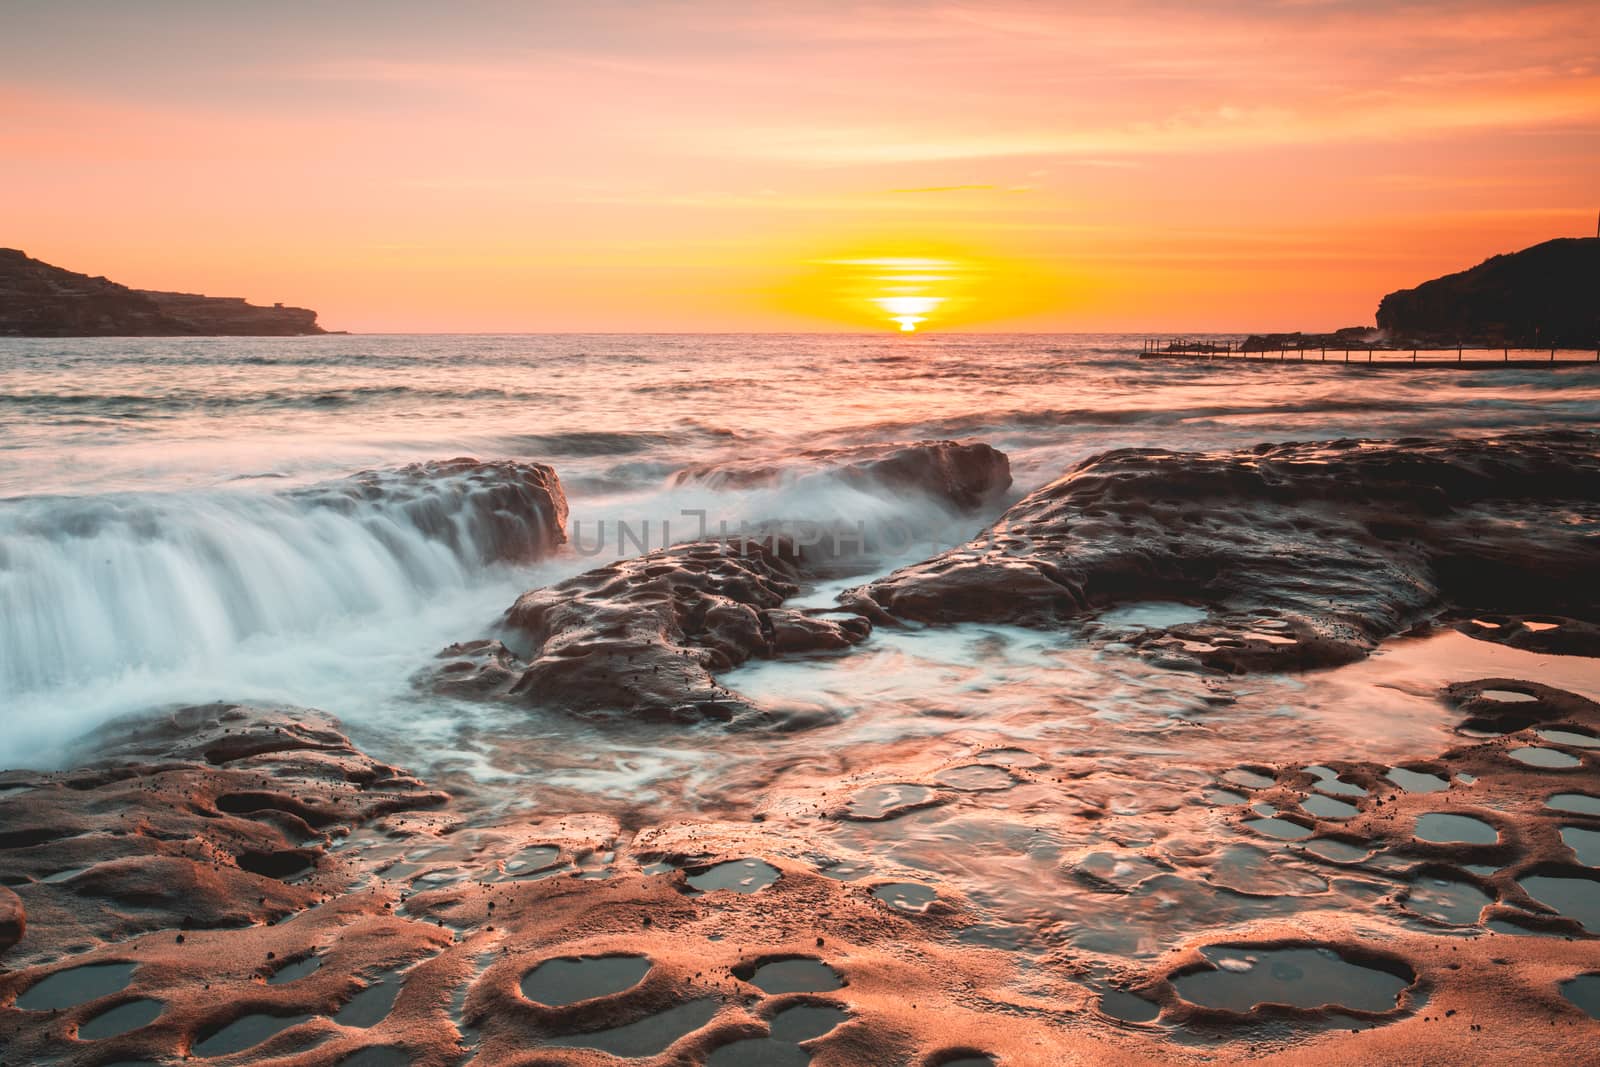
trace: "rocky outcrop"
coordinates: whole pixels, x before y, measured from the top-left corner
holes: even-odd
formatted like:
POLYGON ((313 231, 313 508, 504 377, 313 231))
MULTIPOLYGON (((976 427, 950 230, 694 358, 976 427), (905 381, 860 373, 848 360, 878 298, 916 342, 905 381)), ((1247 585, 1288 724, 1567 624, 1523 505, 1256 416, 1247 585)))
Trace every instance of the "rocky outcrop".
POLYGON ((0 863, 27 909, 28 931, 12 954, 50 955, 66 945, 118 940, 161 927, 215 928, 244 926, 283 918, 351 885, 353 875, 330 854, 334 841, 365 823, 394 813, 437 806, 447 799, 403 773, 357 752, 328 716, 314 711, 212 705, 182 709, 150 724, 107 726, 87 768, 67 773, 6 772, 0 775, 0 863))
POLYGON ((132 289, 104 278, 72 272, 31 258, 16 249, 0 249, 0 336, 180 336, 203 335, 270 336, 318 334, 327 332, 316 324, 316 312, 304 308, 251 306, 242 299, 132 289))
POLYGON ((1600 623, 1550 615, 1536 615, 1473 613, 1452 620, 1452 624, 1457 631, 1474 638, 1542 654, 1600 657, 1600 623))
POLYGON ((139 294, 150 298, 164 315, 184 326, 187 332, 202 335, 253 336, 281 336, 321 334, 327 332, 317 325, 317 313, 313 310, 276 304, 270 307, 249 304, 243 297, 213 297, 197 294, 140 290, 139 294))
POLYGON ((1243 340, 1237 350, 1242 352, 1295 351, 1304 349, 1342 351, 1380 347, 1386 339, 1383 331, 1367 327, 1345 327, 1331 333, 1272 333, 1261 335, 1252 334, 1243 340))
POLYGON ((694 467, 677 473, 676 484, 700 483, 716 488, 744 489, 769 486, 790 479, 819 475, 829 477, 851 486, 919 493, 961 510, 973 510, 991 501, 1010 487, 1012 480, 1007 455, 984 443, 936 440, 805 451, 783 465, 734 462, 694 467))
POLYGON ((1514 253, 1496 256, 1470 269, 1426 282, 1414 288, 1392 292, 1383 298, 1377 310, 1377 326, 1393 333, 1451 343, 1475 343, 1499 346, 1596 348, 1600 341, 1600 238, 1566 238, 1548 241, 1514 253))
POLYGON ((1600 555, 1593 530, 1600 513, 1600 433, 1546 432, 1474 441, 1334 442, 1259 446, 1238 452, 1182 453, 1130 448, 1093 457, 1020 502, 975 540, 855 590, 845 602, 873 618, 938 622, 979 621, 1055 625, 1125 601, 1178 600, 1206 608, 1205 622, 1144 630, 1128 640, 1165 660, 1232 670, 1321 666, 1361 657, 1379 640, 1451 605, 1467 611, 1541 612, 1582 619, 1594 615, 1591 590, 1600 585, 1600 555))
POLYGON ((528 562, 543 557, 567 541, 568 504, 561 482, 552 467, 542 464, 461 458, 412 464, 397 469, 369 470, 332 482, 290 492, 294 499, 356 515, 366 508, 413 527, 431 539, 446 543, 459 558, 478 557, 479 562, 528 562))
POLYGON ((862 640, 871 629, 866 620, 782 608, 783 601, 798 592, 798 572, 785 545, 753 542, 693 542, 618 562, 520 597, 505 615, 506 641, 480 641, 448 647, 440 656, 448 661, 430 677, 433 687, 452 694, 504 698, 574 711, 683 722, 766 719, 766 714, 716 683, 714 675, 753 658, 846 648, 862 640))
POLYGON ((26 928, 25 908, 20 898, 10 889, 0 887, 0 955, 16 944, 24 935, 26 928))

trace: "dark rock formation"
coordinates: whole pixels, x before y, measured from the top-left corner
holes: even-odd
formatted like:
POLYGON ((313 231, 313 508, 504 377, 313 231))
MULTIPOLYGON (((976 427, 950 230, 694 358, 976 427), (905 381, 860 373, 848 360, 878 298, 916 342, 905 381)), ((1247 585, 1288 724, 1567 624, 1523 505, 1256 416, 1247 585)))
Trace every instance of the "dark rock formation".
POLYGON ((20 898, 10 889, 0 887, 0 955, 15 944, 24 936, 26 928, 25 908, 20 898))
POLYGON ((1600 657, 1600 623, 1549 615, 1513 615, 1480 613, 1455 619, 1451 623, 1457 631, 1476 639, 1489 641, 1532 652, 1561 655, 1600 657))
POLYGON ((440 656, 451 660, 433 675, 434 687, 454 694, 501 697, 584 712, 608 712, 669 721, 729 720, 759 716, 758 709, 716 683, 713 675, 756 657, 847 648, 863 639, 871 629, 864 618, 835 618, 780 607, 797 589, 798 572, 782 544, 701 542, 676 546, 612 564, 520 597, 505 616, 510 647, 494 640, 448 647, 440 656))
POLYGON ((754 488, 778 483, 785 478, 819 473, 862 488, 880 487, 898 491, 917 492, 963 510, 977 509, 1010 487, 1012 480, 1007 456, 983 442, 931 441, 814 450, 800 453, 792 463, 783 465, 726 463, 689 468, 676 475, 677 484, 700 483, 719 488, 754 488))
POLYGON ((16 249, 0 249, 0 336, 188 336, 192 335, 281 336, 326 333, 316 322, 316 312, 302 308, 253 306, 240 299, 131 289, 102 277, 85 276, 36 260, 16 249))
POLYGON ((1344 351, 1380 347, 1386 338, 1382 331, 1368 327, 1346 327, 1331 333, 1274 333, 1262 335, 1252 334, 1239 344, 1238 351, 1245 352, 1320 349, 1344 351))
POLYGON ((1600 547, 1593 532, 1600 513, 1600 433, 1546 432, 1475 441, 1335 442, 1260 446, 1236 452, 1197 454, 1130 448, 1093 457, 1017 504, 979 538, 851 592, 846 603, 873 617, 935 622, 986 621, 1052 625, 1124 601, 1179 600, 1207 607, 1207 622, 1146 631, 1132 640, 1161 658, 1231 670, 1320 666, 1358 658, 1379 641, 1450 605, 1469 611, 1528 611, 1587 618, 1596 611, 1591 590, 1600 586, 1600 547))
POLYGON ((462 557, 478 556, 482 562, 529 561, 540 558, 567 541, 568 502, 554 469, 548 465, 458 457, 454 459, 413 464, 397 469, 364 471, 342 480, 292 491, 290 497, 350 513, 375 504, 392 518, 400 518, 433 539, 444 542, 462 557))
POLYGON ((1382 299, 1377 311, 1377 325, 1386 331, 1445 342, 1519 346, 1595 348, 1600 345, 1600 238, 1567 238, 1548 241, 1514 253, 1496 256, 1470 269, 1426 282, 1414 288, 1390 293, 1382 299))
POLYGON ((187 332, 203 335, 253 336, 281 336, 321 334, 327 332, 316 324, 317 314, 314 310, 277 304, 271 307, 248 304, 243 297, 212 297, 199 294, 138 290, 139 294, 150 298, 163 314, 184 326, 187 332))
POLYGON ((107 726, 89 768, 66 773, 7 772, 0 775, 0 862, 27 909, 28 933, 13 951, 30 957, 96 939, 117 940, 170 925, 200 928, 243 927, 288 915, 348 886, 353 876, 329 856, 332 842, 361 824, 392 813, 444 804, 447 797, 357 751, 322 713, 215 705, 182 709, 152 724, 107 726))

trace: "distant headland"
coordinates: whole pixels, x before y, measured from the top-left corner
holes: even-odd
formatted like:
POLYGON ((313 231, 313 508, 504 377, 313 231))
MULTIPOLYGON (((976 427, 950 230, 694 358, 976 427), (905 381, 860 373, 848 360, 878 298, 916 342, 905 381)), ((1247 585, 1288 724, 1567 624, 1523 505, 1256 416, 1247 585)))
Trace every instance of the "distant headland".
POLYGON ((1379 329, 1406 336, 1508 344, 1535 348, 1550 347, 1593 348, 1600 343, 1600 238, 1556 238, 1510 254, 1497 255, 1474 267, 1386 295, 1377 307, 1376 320, 1379 329))
POLYGON ((253 305, 238 297, 213 297, 196 294, 133 289, 107 279, 77 273, 31 258, 20 250, 0 248, 0 336, 27 337, 121 336, 291 336, 329 333, 317 324, 316 311, 279 304, 269 307, 253 305))
POLYGON ((1308 348, 1441 348, 1600 349, 1600 238, 1556 238, 1513 253, 1495 256, 1473 267, 1385 295, 1376 309, 1376 328, 1355 326, 1327 334, 1252 334, 1238 348, 1244 352, 1308 348))

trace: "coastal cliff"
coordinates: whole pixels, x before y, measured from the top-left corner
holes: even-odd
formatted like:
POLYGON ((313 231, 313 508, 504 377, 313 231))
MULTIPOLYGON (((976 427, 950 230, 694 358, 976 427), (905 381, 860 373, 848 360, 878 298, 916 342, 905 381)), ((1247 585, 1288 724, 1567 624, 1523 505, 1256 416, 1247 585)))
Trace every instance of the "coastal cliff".
POLYGON ((1551 240, 1514 253, 1495 256, 1473 268, 1428 281, 1416 287, 1389 293, 1380 303, 1376 315, 1377 327, 1394 335, 1470 343, 1477 342, 1515 346, 1592 348, 1600 344, 1600 238, 1564 238, 1551 240))
POLYGON ((297 307, 251 305, 242 298, 132 289, 103 277, 91 277, 36 260, 17 249, 0 249, 0 336, 287 336, 320 334, 328 332, 316 324, 317 312, 297 307))

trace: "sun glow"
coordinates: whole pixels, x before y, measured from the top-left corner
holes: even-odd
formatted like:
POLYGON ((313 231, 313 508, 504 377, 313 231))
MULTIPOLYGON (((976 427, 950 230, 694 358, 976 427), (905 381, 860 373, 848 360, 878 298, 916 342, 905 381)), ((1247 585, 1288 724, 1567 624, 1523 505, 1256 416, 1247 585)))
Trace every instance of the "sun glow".
POLYGON ((875 298, 875 302, 890 314, 891 319, 899 324, 902 331, 911 332, 943 303, 943 298, 935 296, 916 296, 898 295, 875 298))
POLYGON ((773 293, 782 308, 805 316, 849 323, 858 328, 909 333, 933 329, 960 328, 987 321, 1014 320, 1045 307, 1061 307, 1063 296, 1062 280, 1033 261, 1003 259, 944 244, 886 239, 829 255, 804 257, 802 269, 773 293))
POLYGON ((845 304, 860 307, 881 324, 894 323, 901 332, 913 332, 925 323, 935 320, 958 300, 964 276, 971 273, 972 265, 950 258, 899 256, 870 256, 825 261, 830 273, 836 275, 839 296, 845 304))

